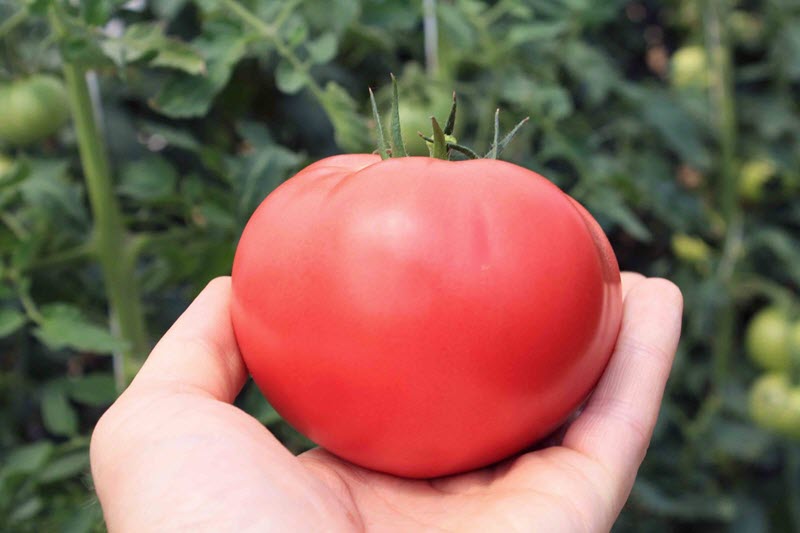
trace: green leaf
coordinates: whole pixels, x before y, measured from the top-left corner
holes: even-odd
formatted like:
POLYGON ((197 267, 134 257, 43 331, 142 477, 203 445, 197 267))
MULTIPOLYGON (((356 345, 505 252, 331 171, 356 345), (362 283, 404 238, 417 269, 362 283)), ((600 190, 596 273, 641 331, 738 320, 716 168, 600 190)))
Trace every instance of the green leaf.
POLYGON ((275 76, 275 81, 278 89, 287 94, 295 94, 304 88, 309 83, 309 76, 306 71, 296 68, 288 60, 281 60, 276 67, 275 76))
POLYGON ((64 436, 73 436, 77 434, 78 428, 78 419, 77 414, 69 402, 62 386, 51 384, 44 388, 42 395, 41 403, 42 421, 47 431, 55 435, 64 436))
POLYGON ((642 115, 646 120, 661 136, 669 147, 673 149, 682 159, 699 169, 707 169, 711 163, 711 157, 705 145, 705 137, 700 125, 675 100, 663 93, 651 91, 646 93, 639 101, 642 115))
POLYGON ((611 189, 601 187, 592 190, 586 199, 586 204, 590 211, 611 220, 617 224, 630 235, 642 242, 648 242, 652 239, 652 235, 650 231, 639 219, 636 215, 624 202, 617 192, 611 189))
POLYGON ((14 448, 4 459, 4 464, 0 472, 5 477, 21 474, 31 474, 41 469, 53 454, 54 448, 53 444, 49 441, 43 440, 35 443, 14 448))
POLYGON ((117 395, 116 385, 112 374, 96 373, 69 380, 67 388, 69 397, 73 400, 79 403, 96 407, 107 406, 116 401, 117 395))
POLYGON ((338 49, 338 38, 333 32, 327 32, 317 38, 306 43, 306 48, 309 54, 311 61, 317 64, 321 64, 326 63, 331 60, 336 56, 338 49))
POLYGON ((32 496, 15 507, 8 517, 8 524, 14 524, 28 521, 40 513, 44 508, 44 502, 40 496, 32 496))
POLYGON ((178 178, 178 172, 165 158, 154 155, 150 155, 142 159, 129 163, 123 167, 119 189, 119 193, 141 201, 151 201, 164 199, 174 194, 178 178))
POLYGON ((539 22, 527 24, 519 24, 512 27, 506 36, 504 44, 514 47, 533 42, 538 42, 542 41, 547 42, 557 38, 564 33, 569 28, 565 21, 559 21, 557 22, 539 22))
POLYGON ((87 319, 78 308, 66 303, 53 303, 41 308, 42 318, 41 324, 33 332, 39 340, 53 350, 58 350, 66 348, 93 353, 110 353, 126 349, 127 344, 109 332, 107 328, 96 324, 87 319))
POLYGON ((248 36, 240 30, 239 26, 217 22, 208 25, 205 32, 192 42, 192 46, 205 58, 207 71, 204 75, 175 74, 165 84, 157 96, 150 102, 152 107, 161 113, 173 118, 185 118, 201 116, 207 113, 215 97, 226 85, 236 64, 246 53, 248 36))
POLYGON ((171 68, 195 75, 203 73, 205 69, 205 62, 198 52, 186 43, 179 40, 165 35, 163 24, 157 22, 136 23, 129 27, 121 38, 108 39, 101 44, 101 48, 107 57, 120 67, 139 61, 144 61, 153 66, 171 68))
POLYGON ((39 482, 44 484, 62 481, 88 471, 89 465, 89 454, 87 449, 81 450, 69 453, 49 462, 43 469, 41 469, 36 477, 39 482))
POLYGON ((336 83, 331 81, 326 86, 320 102, 333 126, 335 139, 337 143, 344 151, 356 153, 365 150, 369 145, 368 130, 362 116, 357 112, 355 103, 343 88, 336 83))
POLYGON ((0 309, 0 338, 9 336, 23 326, 27 320, 26 316, 18 310, 4 307, 0 309))

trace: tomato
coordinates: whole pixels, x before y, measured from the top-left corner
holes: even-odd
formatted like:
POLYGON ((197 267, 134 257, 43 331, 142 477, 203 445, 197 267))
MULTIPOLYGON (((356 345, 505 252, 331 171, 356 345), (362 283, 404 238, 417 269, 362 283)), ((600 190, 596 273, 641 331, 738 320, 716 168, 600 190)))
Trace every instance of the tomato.
POLYGON ((709 260, 711 255, 711 249, 702 239, 684 234, 674 234, 671 240, 671 246, 676 257, 683 261, 690 263, 703 263, 709 260))
POLYGON ((0 87, 0 139, 14 145, 26 145, 47 137, 53 134, 65 124, 69 116, 68 104, 65 90, 61 81, 53 76, 38 74, 0 87))
POLYGON ((0 153, 0 178, 11 172, 15 165, 14 161, 0 153))
POLYGON ((775 307, 769 307, 760 311, 753 317, 748 325, 745 336, 746 349, 749 356, 760 367, 767 370, 788 370, 792 363, 792 353, 800 350, 800 320, 793 325, 787 315, 782 309, 775 307))
POLYGON ((783 373, 772 373, 760 376, 751 387, 749 395, 749 408, 751 417, 755 423, 764 428, 794 439, 800 439, 800 387, 792 386, 789 377, 783 373))
POLYGON ((709 68, 707 55, 705 50, 702 46, 692 45, 680 48, 674 52, 670 60, 671 80, 676 87, 683 88, 702 88, 708 86, 709 76, 709 68))
POLYGON ((251 216, 238 245, 232 270, 232 321, 243 358, 256 383, 277 411, 299 431, 340 457, 369 468, 401 476, 427 478, 474 469, 505 458, 552 432, 587 396, 603 372, 616 340, 622 309, 620 277, 614 253, 600 227, 582 207, 545 178, 513 164, 495 160, 444 161, 427 157, 381 158, 375 154, 332 156, 309 166, 271 193, 251 216))
POLYGON ((786 186, 774 163, 767 159, 754 159, 746 162, 741 166, 738 185, 738 190, 740 198, 746 202, 751 203, 758 203, 768 199, 774 199, 781 196, 785 192, 786 186))

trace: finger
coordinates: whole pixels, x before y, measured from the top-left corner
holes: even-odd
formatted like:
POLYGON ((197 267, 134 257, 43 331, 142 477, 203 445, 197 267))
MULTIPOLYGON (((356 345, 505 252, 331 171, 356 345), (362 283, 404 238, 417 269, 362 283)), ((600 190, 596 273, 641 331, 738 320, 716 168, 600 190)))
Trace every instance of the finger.
POLYGON ((211 396, 221 401, 232 402, 243 386, 248 374, 238 349, 230 319, 229 305, 231 294, 230 277, 221 277, 211 281, 162 338, 153 350, 132 384, 130 388, 145 387, 167 387, 182 391, 194 391, 211 396))
POLYGON ((623 298, 627 296, 628 292, 635 286, 646 279, 648 279, 643 275, 636 272, 621 272, 623 298))
POLYGON ((630 290, 624 304, 623 322, 615 350, 607 369, 583 411, 566 433, 563 445, 589 456, 604 466, 618 493, 618 501, 625 502, 651 438, 680 334, 682 309, 682 296, 677 287, 669 281, 661 279, 647 279, 638 281, 630 290))

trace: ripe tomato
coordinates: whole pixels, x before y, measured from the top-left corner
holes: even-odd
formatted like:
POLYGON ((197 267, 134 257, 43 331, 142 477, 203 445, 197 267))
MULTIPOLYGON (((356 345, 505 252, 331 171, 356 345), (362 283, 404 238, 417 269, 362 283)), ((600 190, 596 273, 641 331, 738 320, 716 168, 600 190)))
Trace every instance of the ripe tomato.
POLYGON ((26 145, 50 136, 63 126, 69 117, 68 103, 64 86, 60 80, 52 76, 39 74, 23 79, 17 80, 7 85, 0 86, 0 139, 14 145, 26 145))
POLYGON ((792 351, 800 351, 800 322, 792 324, 787 315, 782 309, 775 307, 768 307, 760 311, 753 317, 748 325, 745 335, 745 345, 750 359, 763 369, 781 371, 789 369, 791 365, 792 351))
POLYGON ((586 398, 604 370, 615 343, 621 319, 620 276, 615 256, 598 223, 577 203, 540 175, 509 163, 483 159, 453 162, 424 157, 381 159, 376 155, 339 155, 312 164, 270 194, 252 216, 240 239, 233 266, 232 320, 241 352, 254 380, 278 412, 302 433, 337 455, 365 467, 407 477, 434 477, 481 467, 511 455, 552 432, 586 398))
POLYGON ((788 376, 782 372, 761 375, 751 386, 749 397, 749 407, 751 416, 754 422, 764 428, 794 439, 800 439, 800 387, 793 387, 788 376))

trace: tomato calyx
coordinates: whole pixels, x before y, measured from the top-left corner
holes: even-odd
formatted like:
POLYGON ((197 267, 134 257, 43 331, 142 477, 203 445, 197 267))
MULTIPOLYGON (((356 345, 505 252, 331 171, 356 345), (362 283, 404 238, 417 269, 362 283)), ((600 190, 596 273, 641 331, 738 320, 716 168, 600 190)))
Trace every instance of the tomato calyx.
MULTIPOLYGON (((457 107, 457 97, 454 91, 451 109, 443 129, 435 117, 431 115, 432 136, 427 136, 420 132, 416 132, 428 145, 430 157, 449 161, 453 151, 460 153, 469 159, 481 159, 478 153, 470 148, 458 143, 453 133, 455 126, 457 107)), ((376 123, 378 146, 377 152, 383 160, 395 157, 407 157, 408 154, 402 138, 399 111, 399 98, 396 78, 392 73, 392 101, 389 143, 386 138, 372 89, 369 89, 370 98, 373 116, 376 123)), ((494 137, 490 150, 482 157, 486 159, 498 159, 499 155, 512 140, 523 125, 528 122, 529 117, 524 117, 510 132, 500 139, 499 126, 499 108, 495 111, 494 124, 494 137)))

